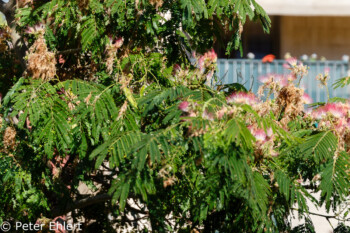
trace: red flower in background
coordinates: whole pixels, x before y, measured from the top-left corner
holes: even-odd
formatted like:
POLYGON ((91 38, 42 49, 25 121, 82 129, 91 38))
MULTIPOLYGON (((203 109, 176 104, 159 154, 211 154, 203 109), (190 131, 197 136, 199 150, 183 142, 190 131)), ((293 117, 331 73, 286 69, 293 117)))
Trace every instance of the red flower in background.
POLYGON ((262 62, 265 63, 269 62, 269 63, 273 62, 276 57, 274 56, 276 55, 270 54, 267 55, 262 58, 262 62))

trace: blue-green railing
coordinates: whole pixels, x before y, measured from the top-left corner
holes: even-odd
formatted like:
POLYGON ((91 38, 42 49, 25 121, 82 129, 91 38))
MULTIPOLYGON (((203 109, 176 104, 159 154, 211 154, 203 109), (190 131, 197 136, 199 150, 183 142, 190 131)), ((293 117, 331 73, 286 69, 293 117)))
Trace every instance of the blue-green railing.
MULTIPOLYGON (((283 74, 288 74, 289 70, 284 68, 283 65, 286 61, 282 60, 275 60, 270 63, 262 63, 262 61, 257 59, 218 59, 217 63, 218 69, 217 75, 223 84, 235 83, 236 82, 243 84, 246 88, 251 90, 256 93, 261 84, 258 79, 259 77, 270 73, 283 74)), ((329 68, 329 73, 330 77, 329 82, 330 97, 337 97, 350 98, 350 87, 340 88, 334 90, 331 86, 337 79, 348 76, 349 64, 343 61, 333 61, 316 61, 302 62, 309 67, 308 73, 302 80, 302 86, 304 86, 306 91, 312 98, 314 102, 325 101, 327 97, 325 89, 319 86, 319 81, 316 80, 316 76, 320 73, 324 73, 325 68, 329 68)))

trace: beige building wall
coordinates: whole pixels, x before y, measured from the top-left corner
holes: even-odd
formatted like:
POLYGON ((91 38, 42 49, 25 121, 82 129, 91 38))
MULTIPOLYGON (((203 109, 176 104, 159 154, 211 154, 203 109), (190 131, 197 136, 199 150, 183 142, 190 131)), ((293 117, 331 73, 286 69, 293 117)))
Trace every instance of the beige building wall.
POLYGON ((286 52, 290 52, 294 56, 298 57, 304 54, 310 55, 315 52, 319 57, 323 56, 330 60, 340 60, 343 54, 350 54, 350 17, 329 17, 325 16, 321 17, 317 16, 280 16, 280 56, 283 57, 286 52))

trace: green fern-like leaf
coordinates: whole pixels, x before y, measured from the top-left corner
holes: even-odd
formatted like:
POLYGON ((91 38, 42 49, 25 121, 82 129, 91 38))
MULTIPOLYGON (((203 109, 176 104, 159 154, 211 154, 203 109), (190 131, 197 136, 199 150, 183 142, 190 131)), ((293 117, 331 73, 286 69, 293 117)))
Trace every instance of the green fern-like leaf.
POLYGON ((344 87, 350 84, 350 76, 346 76, 348 77, 344 77, 339 79, 332 85, 334 89, 335 89, 339 88, 344 87))
POLYGON ((84 50, 86 50, 101 34, 99 30, 99 28, 97 24, 96 19, 96 18, 92 16, 88 18, 87 18, 85 22, 82 25, 81 42, 83 51, 84 50))
POLYGON ((146 95, 146 96, 139 100, 139 105, 143 107, 144 107, 143 114, 144 116, 149 112, 153 110, 156 106, 160 106, 163 102, 168 100, 172 102, 177 99, 183 98, 182 97, 186 94, 190 92, 190 90, 186 87, 182 86, 178 86, 173 88, 168 88, 161 91, 159 90, 154 91, 146 95))
POLYGON ((33 134, 35 141, 40 147, 44 147, 45 152, 49 158, 52 157, 55 148, 62 152, 67 152, 71 147, 72 138, 73 138, 71 131, 72 128, 69 119, 71 115, 70 111, 66 102, 60 98, 61 96, 57 93, 58 87, 47 82, 44 82, 37 80, 29 84, 21 86, 14 95, 13 101, 13 109, 12 116, 19 115, 19 122, 18 127, 24 127, 28 118, 31 126, 35 129, 41 129, 33 131, 33 134))
POLYGON ((309 156, 313 155, 316 162, 318 163, 330 158, 333 156, 335 151, 337 147, 337 139, 331 131, 326 131, 311 136, 306 139, 299 147, 301 151, 305 156, 309 156))
POLYGON ((320 186, 322 200, 325 201, 327 210, 329 209, 333 201, 333 205, 338 201, 340 202, 345 200, 349 193, 350 182, 349 177, 348 171, 350 166, 350 159, 347 153, 341 152, 338 156, 328 162, 326 166, 321 175, 322 178, 320 186))
POLYGON ((232 142, 236 142, 237 144, 241 144, 249 148, 253 148, 253 143, 255 140, 254 136, 253 136, 245 125, 245 124, 234 118, 228 121, 225 127, 224 134, 228 143, 232 142))
POLYGON ((97 156, 97 160, 95 166, 98 169, 107 156, 110 153, 110 166, 115 167, 119 166, 120 161, 124 160, 125 157, 130 154, 130 152, 133 147, 137 143, 141 140, 141 136, 139 132, 130 131, 116 136, 111 138, 107 141, 98 147, 90 154, 89 158, 93 160, 97 156))
POLYGON ((144 169, 144 165, 148 156, 152 164, 155 163, 160 162, 163 156, 167 156, 170 152, 170 146, 168 141, 171 137, 169 133, 169 129, 161 130, 152 134, 144 135, 140 141, 132 147, 132 153, 136 153, 135 158, 133 162, 133 167, 140 171, 144 169))

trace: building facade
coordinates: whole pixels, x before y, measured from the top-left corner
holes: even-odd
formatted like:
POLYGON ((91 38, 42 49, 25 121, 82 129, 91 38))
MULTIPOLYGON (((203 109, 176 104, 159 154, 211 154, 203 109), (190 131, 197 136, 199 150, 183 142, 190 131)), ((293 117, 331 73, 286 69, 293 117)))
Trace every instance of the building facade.
POLYGON ((323 57, 329 60, 341 60, 343 55, 350 54, 350 0, 256 0, 266 11, 270 16, 272 23, 271 33, 265 35, 259 24, 250 22, 247 23, 243 33, 244 53, 244 58, 249 51, 255 54, 257 59, 267 54, 274 54, 278 58, 283 58, 285 53, 289 52, 294 56, 299 57, 305 54, 310 56, 312 54, 317 54, 319 58, 323 57))

